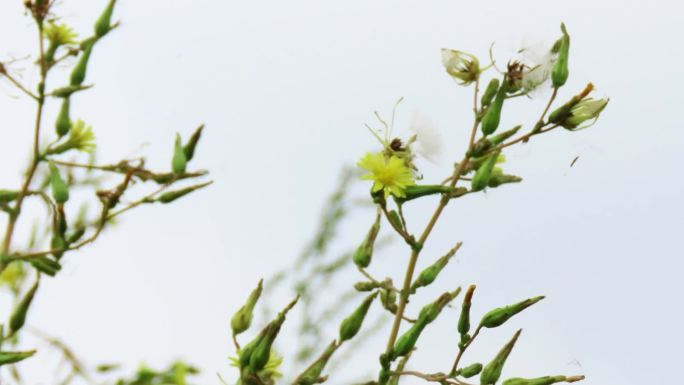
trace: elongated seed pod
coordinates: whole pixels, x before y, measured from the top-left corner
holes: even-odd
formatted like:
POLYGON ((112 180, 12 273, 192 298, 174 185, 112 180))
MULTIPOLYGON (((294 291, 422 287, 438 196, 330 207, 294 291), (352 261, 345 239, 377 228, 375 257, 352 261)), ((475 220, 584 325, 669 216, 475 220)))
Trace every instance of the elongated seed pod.
POLYGON ((403 334, 398 338, 393 348, 392 353, 392 360, 393 360, 401 356, 404 356, 410 352, 414 347, 420 335, 428 323, 424 320, 419 319, 403 334))
POLYGON ((508 130, 496 135, 492 136, 488 138, 491 144, 493 145, 497 145, 502 143, 507 139, 515 135, 522 127, 522 125, 518 125, 508 130))
POLYGON ((253 313, 253 310, 263 290, 263 279, 260 279, 257 286, 250 294, 246 302, 233 316, 231 320, 231 326, 233 335, 237 335, 247 330, 251 325, 253 313))
POLYGON ((39 286, 39 283, 38 279, 31 288, 25 295, 14 310, 10 318, 9 325, 9 329, 10 335, 14 335, 18 331, 24 326, 27 314, 33 300, 36 292, 39 286))
POLYGON ((489 106, 492 101, 497 93, 500 82, 498 78, 493 78, 488 84, 481 98, 481 105, 483 108, 489 106))
POLYGON ((478 374, 482 371, 483 365, 480 363, 475 363, 458 370, 457 374, 465 378, 469 378, 474 376, 478 374))
POLYGON ((488 182, 488 187, 496 188, 503 184, 514 183, 518 183, 522 181, 522 178, 518 176, 500 173, 492 173, 492 174, 488 182))
POLYGON ((480 166, 477 170, 471 182, 471 187, 472 191, 480 191, 487 187, 490 178, 493 170, 496 164, 498 158, 500 154, 500 150, 499 150, 489 156, 480 166))
POLYGON ((63 98, 61 107, 59 112, 57 118, 55 125, 56 132, 59 137, 66 135, 69 131, 72 125, 70 115, 70 97, 63 98))
POLYGON ((570 39, 565 26, 562 22, 561 27, 563 35, 560 40, 560 43, 558 47, 558 56, 552 67, 551 78, 553 87, 558 88, 565 84, 569 76, 568 61, 570 43, 570 39))
POLYGON ((546 377, 532 378, 534 379, 516 378, 511 378, 504 381, 502 385, 550 385, 561 382, 574 382, 570 377, 571 381, 567 381, 569 377, 563 376, 544 376, 546 377))
POLYGON ((502 348, 491 362, 485 366, 480 375, 480 385, 493 385, 499 380, 501 373, 506 361, 514 346, 522 330, 518 330, 510 341, 502 348))
POLYGON ((461 312, 459 317, 457 329, 460 335, 466 335, 470 330, 470 313, 471 303, 472 297, 476 288, 476 285, 470 285, 467 290, 463 302, 461 312))
POLYGON ((431 284, 437 277, 442 270, 448 263, 453 256, 460 247, 461 243, 459 243, 446 254, 440 258, 431 265, 421 271, 421 272, 413 283, 410 290, 413 294, 418 288, 427 286, 431 284))
POLYGON ((198 143, 201 137, 204 127, 203 123, 197 128, 183 148, 188 162, 194 157, 195 150, 198 143))
POLYGON ((182 146, 181 139, 180 135, 177 132, 174 145, 174 153, 172 159, 172 171, 177 174, 182 174, 185 172, 187 165, 187 159, 185 153, 182 146))
POLYGON ((34 355, 37 352, 34 350, 30 351, 20 352, 0 352, 0 366, 5 365, 17 363, 34 355))
POLYGON ((544 296, 539 296, 530 298, 508 306, 494 309, 484 315, 480 323, 481 327, 491 328, 498 327, 517 314, 545 298, 544 296))
POLYGON ((487 109, 482 119, 481 126, 482 133, 486 136, 493 134, 499 126, 502 109, 506 97, 507 89, 507 82, 505 78, 498 90, 495 98, 492 104, 487 109))
POLYGON ((95 35, 99 38, 105 35, 110 31, 111 27, 111 20, 113 12, 114 7, 116 0, 110 0, 102 13, 96 22, 94 28, 95 35))
POLYGON ((170 203, 184 196, 197 190, 207 186, 213 182, 207 182, 201 184, 190 186, 182 189, 171 191, 166 192, 160 195, 156 200, 161 203, 166 204, 170 203))
POLYGON ((69 189, 67 185, 61 176, 57 167, 53 163, 49 163, 50 175, 50 181, 53 199, 59 204, 62 204, 68 201, 69 197, 69 189))
POLYGON ((79 59, 73 69, 71 73, 70 80, 70 84, 73 86, 81 85, 84 81, 86 77, 88 62, 90 58, 92 51, 94 43, 87 45, 83 50, 81 54, 79 59))
POLYGON ((261 339, 254 349, 250 357, 249 368, 252 373, 256 373, 265 367, 270 357, 271 348, 275 338, 270 338, 268 337, 261 339))
POLYGON ((264 327, 257 337, 243 349, 244 353, 240 355, 240 359, 241 369, 248 368, 251 373, 256 373, 261 370, 265 366, 269 359, 272 345, 278 335, 280 329, 286 318, 287 312, 298 302, 299 296, 284 308, 277 316, 277 317, 264 327))
POLYGON ((371 305, 378 293, 377 291, 366 297, 359 307, 357 307, 351 315, 343 320, 340 326, 339 333, 340 342, 343 342, 352 338, 357 334, 361 327, 371 305))
POLYGON ((422 320, 430 323, 434 321, 441 312, 444 307, 457 297, 461 290, 460 286, 459 288, 452 292, 448 292, 444 293, 433 302, 424 306, 421 310, 419 314, 418 320, 422 320))

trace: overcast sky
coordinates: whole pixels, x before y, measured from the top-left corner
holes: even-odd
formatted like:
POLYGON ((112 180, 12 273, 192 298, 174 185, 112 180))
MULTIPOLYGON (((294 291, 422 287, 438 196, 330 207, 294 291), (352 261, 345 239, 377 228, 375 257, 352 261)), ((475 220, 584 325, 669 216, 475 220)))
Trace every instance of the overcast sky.
MULTIPOLYGON (((570 80, 559 96, 565 100, 590 81, 611 101, 598 124, 586 131, 552 133, 509 151, 506 170, 526 178, 524 183, 468 197, 449 206, 424 253, 434 258, 460 239, 465 244, 439 284, 443 288, 478 283, 475 310, 480 314, 490 308, 542 293, 549 298, 505 328, 485 334, 469 359, 487 361, 518 326, 526 328, 504 375, 586 374, 591 385, 674 383, 680 364, 684 330, 681 230, 684 226, 683 181, 680 164, 684 138, 681 101, 684 10, 677 1, 487 1, 333 1, 121 0, 115 14, 123 25, 96 47, 88 77, 97 87, 75 98, 73 113, 95 127, 102 163, 133 155, 147 155, 152 167, 167 168, 174 132, 190 133, 201 121, 208 126, 193 166, 209 169, 215 185, 172 206, 137 209, 91 248, 68 256, 64 272, 54 279, 45 279, 29 324, 62 338, 91 363, 114 360, 135 367, 141 360, 157 365, 181 356, 204 368, 203 384, 219 383, 214 374, 235 375, 229 367, 229 318, 258 279, 290 264, 313 231, 326 194, 334 187, 340 166, 351 163, 376 145, 363 124, 373 122, 373 110, 388 114, 397 98, 404 97, 397 116, 397 130, 405 129, 413 111, 420 111, 438 122, 445 144, 445 161, 440 165, 423 164, 427 181, 438 181, 463 150, 471 116, 471 90, 456 86, 440 65, 439 48, 448 47, 474 53, 484 62, 491 42, 501 62, 520 47, 551 43, 559 36, 559 23, 564 20, 572 36, 570 80)), ((0 79, 0 109, 2 137, 0 188, 18 186, 20 169, 28 158, 33 105, 0 79)), ((411 367, 428 371, 446 371, 456 347, 456 310, 448 310, 425 335, 411 367)), ((35 31, 19 0, 0 2, 0 60, 23 57, 35 47, 35 31)), ((62 0, 55 10, 85 36, 105 1, 62 0)), ((545 100, 544 95, 531 101, 517 100, 506 107, 503 125, 532 124, 545 100)), ((398 243, 377 259, 399 282, 407 256, 398 243)), ((360 353, 365 366, 355 366, 356 374, 374 373, 387 331, 360 353)), ((341 236, 348 245, 358 241, 373 215, 367 212, 346 225, 341 236)), ((435 201, 411 207, 410 219, 416 228, 425 223, 435 201)), ((20 73, 27 84, 36 79, 35 69, 20 73)), ((41 368, 33 368, 35 379, 52 378, 41 368)), ((435 287, 425 300, 440 292, 435 287)), ((419 300, 408 311, 417 312, 419 300)))

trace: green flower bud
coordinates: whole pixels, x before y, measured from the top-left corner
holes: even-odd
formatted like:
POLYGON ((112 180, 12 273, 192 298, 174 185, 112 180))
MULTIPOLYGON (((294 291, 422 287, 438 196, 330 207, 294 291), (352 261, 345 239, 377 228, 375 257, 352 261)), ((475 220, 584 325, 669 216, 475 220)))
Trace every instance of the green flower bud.
POLYGON ((166 192, 160 195, 156 200, 161 203, 166 204, 170 203, 192 192, 207 186, 214 182, 206 182, 201 184, 190 186, 179 190, 171 191, 166 192))
POLYGON ((569 76, 568 61, 570 43, 570 39, 565 26, 562 22, 561 27, 563 35, 557 44, 554 48, 558 50, 557 52, 558 56, 552 67, 551 78, 553 87, 558 88, 565 84, 569 76))
POLYGON ((174 152, 172 160, 172 171, 177 174, 182 174, 185 172, 187 165, 187 158, 183 149, 181 142, 181 137, 177 132, 174 147, 174 152))
POLYGON ((368 267, 371 262, 372 258, 373 250, 375 241, 379 232, 380 226, 380 215, 378 214, 366 237, 363 241, 357 248, 353 256, 353 262, 358 266, 362 268, 368 267))
POLYGON ((397 310, 397 306, 396 301, 397 299, 395 291, 384 289, 380 291, 380 297, 381 303, 385 309, 389 311, 393 314, 395 314, 397 310))
POLYGON ((388 213, 388 219, 392 226, 399 229, 404 229, 404 226, 402 221, 399 215, 396 210, 390 210, 388 213))
POLYGON ((499 156, 502 151, 499 150, 489 156, 478 168, 471 182, 471 191, 480 191, 484 189, 488 185, 491 175, 499 156))
POLYGON ((19 191, 12 190, 0 189, 0 203, 8 203, 13 201, 16 200, 19 195, 19 191))
POLYGON ((457 197, 462 195, 466 192, 463 188, 457 187, 453 187, 442 185, 412 185, 406 187, 404 191, 405 193, 405 197, 394 199, 399 203, 403 203, 420 197, 438 194, 447 194, 451 197, 457 197))
POLYGON ((0 352, 0 366, 5 365, 17 363, 34 355, 37 352, 34 350, 30 351, 20 352, 0 352))
POLYGON ((467 290, 464 299, 461 312, 459 317, 457 329, 460 335, 466 335, 470 330, 470 313, 471 303, 472 297, 476 288, 476 285, 470 285, 467 290))
POLYGON ((62 99, 62 103, 55 125, 56 132, 59 137, 66 135, 69 131, 72 125, 70 115, 70 97, 66 97, 62 99))
POLYGON ((498 78, 493 78, 488 84, 481 98, 481 104, 482 108, 489 106, 492 101, 496 95, 499 87, 500 82, 498 78))
POLYGON ((484 315, 480 323, 480 326, 488 328, 492 328, 500 326, 515 315, 545 298, 544 296, 538 296, 536 297, 527 299, 512 305, 494 309, 484 315))
POLYGON ((455 290, 456 291, 443 293, 437 300, 429 304, 424 306, 419 314, 418 320, 424 321, 428 324, 434 321, 441 312, 443 308, 453 300, 460 293, 461 289, 460 287, 455 290))
POLYGON ((311 385, 324 382, 327 378, 321 375, 327 363, 339 345, 338 345, 336 341, 332 341, 328 346, 322 356, 317 360, 314 363, 295 379, 294 385, 311 385))
POLYGON ((488 182, 488 187, 495 188, 500 186, 503 184, 514 183, 518 183, 522 181, 522 178, 518 176, 505 174, 499 169, 495 168, 492 173, 490 178, 488 182))
POLYGON ((111 29, 111 19, 114 7, 116 0, 110 0, 105 9, 101 15, 96 22, 94 27, 95 35, 99 38, 107 34, 111 29))
POLYGON ((197 128, 183 148, 187 161, 190 161, 194 157, 195 149, 201 137, 204 128, 203 124, 197 128))
POLYGON ((484 367, 480 376, 480 385, 494 385, 500 378, 503 367, 517 340, 522 330, 518 330, 510 341, 503 347, 492 361, 484 367))
POLYGON ((247 301, 233 316, 231 320, 231 326, 233 335, 237 335, 245 331, 250 327, 252 320, 254 306, 255 306, 263 290, 263 279, 258 281, 258 286, 249 294, 247 301))
POLYGON ((86 229, 84 226, 79 226, 72 232, 66 240, 67 245, 68 244, 72 244, 76 242, 82 238, 85 233, 86 229))
POLYGON ((460 51, 442 48, 441 51, 442 62, 448 74, 452 76, 461 85, 468 85, 478 79, 481 72, 478 59, 473 55, 460 51))
POLYGON ((544 377, 536 378, 532 379, 516 378, 511 378, 504 381, 502 385, 550 385, 561 382, 566 382, 570 383, 580 381, 584 379, 584 376, 574 376, 570 377, 562 376, 546 376, 544 377))
POLYGON ((427 286, 433 282, 444 267, 448 264, 449 260, 453 257, 460 247, 462 243, 458 243, 455 247, 451 249, 448 253, 440 258, 434 263, 430 266, 426 268, 421 272, 413 283, 411 287, 411 293, 415 293, 418 288, 427 286))
POLYGON ((29 261, 33 267, 42 273, 52 277, 55 276, 58 271, 61 270, 61 264, 57 261, 45 256, 41 256, 39 257, 33 258, 29 261))
POLYGON ((339 332, 340 339, 340 343, 353 338, 357 334, 361 327, 367 313, 373 301, 378 293, 376 292, 366 297, 359 307, 355 309, 353 313, 342 321, 339 332))
POLYGON ((277 317, 264 327, 257 337, 242 349, 240 355, 240 360, 241 368, 248 367, 251 373, 256 373, 264 368, 269 359, 272 345, 277 336, 289 310, 297 303, 299 296, 280 312, 277 317))
POLYGON ((457 371, 457 375, 461 376, 465 378, 469 378, 474 376, 478 374, 482 371, 483 365, 480 363, 475 363, 460 369, 457 371))
POLYGON ((68 186, 62 178, 57 167, 51 162, 49 163, 50 175, 50 182, 52 191, 52 195, 54 199, 58 204, 62 204, 68 201, 69 197, 69 190, 68 186))
POLYGON ((27 314, 36 292, 39 286, 39 281, 37 280, 36 282, 17 305, 12 314, 9 321, 9 331, 10 335, 14 335, 18 331, 24 326, 27 314))
POLYGON ((484 135, 487 136, 493 134, 499 126, 503 104, 506 97, 507 89, 507 82, 505 78, 498 90, 495 98, 492 104, 487 109, 481 121, 481 129, 484 135))
POLYGON ((405 356, 412 351, 420 335, 425 327, 429 323, 425 320, 419 319, 403 334, 398 338, 393 348, 392 353, 392 360, 393 360, 401 356, 405 356))
POLYGON ((371 291, 381 286, 381 283, 377 282, 364 281, 362 282, 358 282, 354 284, 355 291, 356 290, 362 292, 366 292, 371 291))
POLYGON ((518 125, 509 130, 508 130, 496 135, 488 137, 484 137, 478 140, 468 154, 471 157, 478 157, 482 156, 493 147, 502 143, 507 139, 515 135, 522 127, 522 125, 518 125))
POLYGON ((86 77, 88 62, 90 58, 92 51, 94 42, 87 45, 84 48, 78 61, 74 67, 71 73, 70 80, 70 85, 75 86, 81 85, 84 81, 86 77))

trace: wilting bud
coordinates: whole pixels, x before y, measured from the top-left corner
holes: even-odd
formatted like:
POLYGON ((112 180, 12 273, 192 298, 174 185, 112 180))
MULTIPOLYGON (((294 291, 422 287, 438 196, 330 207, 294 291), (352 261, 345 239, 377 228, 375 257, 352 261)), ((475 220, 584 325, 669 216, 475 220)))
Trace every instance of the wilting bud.
POLYGON ((66 135, 69 131, 72 125, 70 115, 70 97, 66 97, 62 99, 62 103, 55 125, 56 132, 59 137, 66 135))
POLYGON ((96 22, 94 27, 95 35, 99 38, 107 34, 111 29, 111 20, 114 7, 116 0, 110 0, 105 9, 101 15, 96 22))
POLYGON ((493 134, 499 126, 502 109, 508 88, 505 78, 498 90, 495 98, 492 104, 486 110, 481 122, 481 129, 484 135, 487 136, 493 134))
POLYGON ((560 125, 565 128, 571 131, 587 127, 578 127, 582 124, 591 120, 595 121, 608 103, 610 99, 597 99, 587 98, 580 101, 570 109, 569 114, 561 121, 560 125))
POLYGON ((231 326, 233 335, 237 335, 245 331, 250 327, 252 320, 254 306, 255 306, 263 290, 263 279, 258 281, 258 285, 250 294, 246 302, 233 316, 231 320, 231 326))
POLYGON ((518 183, 522 181, 521 177, 513 175, 505 174, 499 168, 495 168, 492 173, 488 182, 488 187, 495 188, 500 186, 504 184, 513 183, 518 183))
POLYGON ((519 313, 543 299, 546 297, 542 296, 539 296, 533 298, 527 299, 512 305, 494 309, 484 315, 480 323, 480 326, 488 328, 492 328, 500 326, 515 315, 519 313))
POLYGON ((383 307, 392 313, 395 314, 397 310, 396 295, 395 291, 384 289, 380 293, 380 297, 381 303, 383 307))
POLYGON ((474 376, 478 374, 482 371, 483 365, 480 363, 475 363, 458 370, 456 374, 465 378, 469 378, 474 376))
POLYGON ((327 378, 321 375, 328 361, 336 350, 338 346, 337 342, 333 341, 328 346, 322 356, 300 375, 294 380, 294 385, 311 385, 321 383, 325 381, 327 378))
POLYGON ((353 256, 353 262, 358 266, 362 268, 368 267, 371 262, 372 258, 373 250, 375 241, 379 232, 380 226, 380 215, 378 214, 366 237, 363 241, 357 248, 353 256))
POLYGON ((481 107, 488 107, 496 95, 499 87, 500 82, 498 78, 493 78, 488 84, 481 98, 481 107))
POLYGON ((19 352, 0 352, 0 366, 5 365, 13 364, 19 362, 32 356, 37 352, 34 349, 33 351, 19 352))
POLYGON ((444 267, 448 264, 449 260, 453 257, 460 247, 462 243, 458 243, 455 247, 451 249, 448 253, 440 258, 434 263, 430 266, 426 268, 422 271, 413 283, 411 287, 411 293, 415 293, 418 288, 427 286, 433 282, 444 267))
POLYGON ((181 142, 181 137, 177 132, 174 145, 174 153, 172 159, 172 171, 177 174, 182 174, 185 172, 187 165, 187 158, 181 142))
POLYGON ((557 58, 553 65, 551 73, 551 78, 553 87, 558 88, 565 84, 569 76, 568 61, 570 43, 570 39, 565 26, 562 22, 561 27, 563 35, 553 48, 557 50, 557 58))
POLYGON ((39 257, 33 258, 29 260, 32 266, 42 273, 52 277, 55 276, 58 271, 61 270, 61 264, 57 261, 45 256, 41 256, 39 257))
POLYGON ((480 191, 484 189, 488 185, 492 172, 497 161, 501 151, 499 150, 492 154, 480 165, 472 179, 471 184, 471 191, 480 191))
POLYGON ((480 385, 493 385, 499 380, 501 373, 506 361, 514 346, 522 330, 518 330, 510 341, 503 347, 492 361, 484 367, 480 376, 480 385))
POLYGON ((69 197, 69 189, 67 185, 61 176, 57 167, 53 163, 49 163, 50 175, 50 182, 52 191, 52 195, 54 199, 58 204, 62 204, 68 201, 69 197))
POLYGON ((0 189, 0 203, 8 203, 14 201, 19 195, 19 191, 12 190, 0 189))
POLYGON ((357 334, 361 327, 367 313, 373 301, 378 293, 376 292, 365 298, 361 305, 348 317, 341 322, 339 333, 340 339, 340 343, 353 338, 357 334))
POLYGON ((84 47, 80 57, 78 61, 74 67, 71 73, 70 80, 70 84, 73 86, 81 85, 84 81, 86 76, 88 63, 93 49, 94 42, 84 47))
POLYGON ((39 281, 37 281, 25 295, 16 307, 13 312, 10 318, 9 323, 9 331, 10 335, 14 335, 18 331, 24 326, 27 314, 36 292, 39 286, 39 281))
POLYGON ((405 188, 405 197, 399 198, 395 198, 397 202, 401 203, 425 196, 440 194, 447 194, 451 197, 455 197, 463 195, 466 191, 463 190, 463 188, 446 186, 444 185, 412 185, 405 188))
POLYGON ((470 328, 470 313, 471 303, 472 297, 476 288, 476 285, 470 285, 467 290, 463 300, 462 309, 459 317, 457 329, 460 335, 465 335, 469 332, 470 328))
POLYGON ((532 379, 516 378, 511 378, 504 381, 502 385, 550 385, 561 382, 566 382, 570 383, 580 381, 584 379, 584 376, 574 376, 570 377, 564 376, 547 376, 545 377, 536 378, 532 379))
POLYGON ((161 203, 165 204, 170 203, 192 192, 207 186, 214 182, 207 182, 200 184, 191 186, 178 190, 166 192, 160 195, 156 200, 161 203))
POLYGON ((460 287, 455 290, 456 291, 443 293, 437 300, 429 304, 424 306, 421 310, 419 314, 418 320, 426 321, 424 322, 429 323, 434 321, 441 312, 444 307, 457 297, 461 290, 460 287))
POLYGON ((419 319, 403 334, 398 338, 393 348, 392 353, 392 360, 396 359, 397 357, 404 356, 411 352, 415 345, 420 335, 425 327, 429 323, 424 320, 419 319))
POLYGON ((194 156, 195 150, 198 143, 201 137, 204 127, 203 123, 197 128, 188 141, 183 147, 183 148, 187 161, 191 161, 194 156))
POLYGON ((477 80, 481 72, 478 59, 473 55, 460 51, 442 48, 441 51, 442 63, 449 74, 462 85, 468 85, 477 80))
POLYGON ((576 106, 579 102, 587 97, 594 89, 594 85, 592 83, 588 83, 585 87, 580 93, 574 96, 567 102, 560 107, 550 113, 548 119, 548 123, 560 124, 570 115, 572 108, 576 106))

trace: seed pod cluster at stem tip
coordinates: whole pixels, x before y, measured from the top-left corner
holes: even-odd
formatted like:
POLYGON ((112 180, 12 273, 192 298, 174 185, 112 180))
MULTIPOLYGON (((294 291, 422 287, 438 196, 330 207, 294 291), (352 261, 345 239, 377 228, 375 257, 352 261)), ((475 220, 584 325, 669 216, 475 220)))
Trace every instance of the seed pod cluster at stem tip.
POLYGON ((526 299, 517 303, 503 307, 494 309, 484 315, 480 323, 481 327, 491 328, 498 327, 517 314, 545 298, 544 296, 538 296, 532 298, 526 299))
POLYGON ((372 303, 378 294, 377 290, 365 298, 363 302, 357 307, 351 315, 342 321, 339 332, 340 343, 352 338, 357 334, 360 329, 372 303))
POLYGON ((480 375, 480 385, 493 385, 499 380, 501 373, 506 361, 522 331, 520 328, 515 334, 511 340, 502 348, 491 362, 485 366, 480 375))

